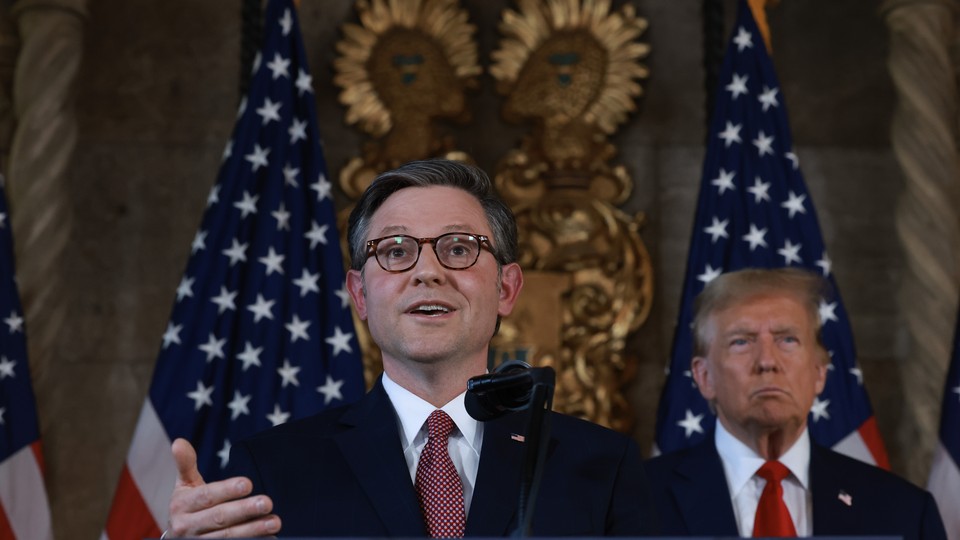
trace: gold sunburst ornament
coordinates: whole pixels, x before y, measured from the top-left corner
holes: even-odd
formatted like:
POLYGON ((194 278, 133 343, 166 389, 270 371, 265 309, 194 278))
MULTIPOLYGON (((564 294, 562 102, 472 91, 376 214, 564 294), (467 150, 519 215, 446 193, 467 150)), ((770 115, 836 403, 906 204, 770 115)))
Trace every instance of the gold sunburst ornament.
POLYGON ((344 38, 338 43, 334 82, 342 89, 338 99, 347 107, 346 122, 355 125, 376 139, 364 149, 362 159, 352 161, 341 175, 341 184, 348 196, 356 198, 377 173, 411 160, 444 155, 453 151, 453 142, 436 134, 435 120, 439 118, 463 118, 467 115, 464 90, 476 85, 476 77, 481 72, 474 37, 477 28, 468 21, 468 13, 454 0, 359 0, 356 5, 361 24, 344 24, 344 38))

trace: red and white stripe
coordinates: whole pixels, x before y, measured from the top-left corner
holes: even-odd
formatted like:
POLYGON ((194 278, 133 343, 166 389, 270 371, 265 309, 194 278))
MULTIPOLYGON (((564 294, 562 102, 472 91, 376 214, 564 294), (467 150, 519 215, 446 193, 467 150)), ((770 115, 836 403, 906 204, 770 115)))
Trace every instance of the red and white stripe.
POLYGON ((886 470, 890 469, 889 460, 878 429, 875 418, 871 417, 858 428, 831 448, 835 451, 862 461, 882 468, 886 470))
POLYGON ((7 539, 51 540, 53 538, 50 512, 43 478, 42 455, 39 441, 21 449, 0 464, 0 538, 7 539))
POLYGON ((142 409, 128 454, 120 477, 103 538, 111 540, 137 540, 147 537, 158 537, 167 525, 170 499, 178 473, 170 450, 171 442, 149 399, 147 399, 142 409))

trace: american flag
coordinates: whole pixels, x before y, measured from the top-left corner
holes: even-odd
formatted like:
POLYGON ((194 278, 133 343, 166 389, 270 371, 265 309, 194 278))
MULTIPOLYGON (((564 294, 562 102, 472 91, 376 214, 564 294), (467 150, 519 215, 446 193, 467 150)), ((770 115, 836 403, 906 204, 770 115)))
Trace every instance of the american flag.
POLYGON ((954 340, 953 355, 947 376, 943 399, 939 437, 933 460, 928 483, 928 488, 935 498, 940 509, 949 540, 960 540, 960 513, 953 511, 960 500, 960 318, 954 340))
POLYGON ((38 419, 28 363, 23 314, 17 291, 9 216, 0 178, 0 322, 0 427, 0 539, 52 539, 50 512, 44 484, 43 464, 38 419))
POLYGON ((255 432, 359 398, 364 391, 360 351, 352 322, 331 192, 320 144, 313 91, 295 10, 290 0, 270 0, 264 16, 265 40, 254 65, 253 76, 218 177, 210 193, 202 223, 193 240, 188 266, 177 288, 174 309, 161 341, 159 358, 118 486, 104 535, 114 540, 158 535, 167 523, 168 505, 177 473, 169 446, 175 437, 185 437, 197 448, 199 470, 207 482, 223 478, 232 443, 255 432))
POLYGON ((831 273, 831 262, 824 245, 814 208, 793 149, 787 114, 774 68, 747 2, 740 0, 736 25, 725 55, 710 130, 681 303, 667 378, 658 409, 656 432, 656 452, 667 452, 695 445, 711 432, 715 419, 694 384, 690 372, 693 340, 691 328, 693 300, 706 284, 721 273, 749 267, 799 266, 821 273, 830 283, 835 295, 821 300, 819 311, 825 344, 832 359, 824 392, 815 400, 809 416, 810 435, 819 443, 862 460, 888 468, 888 461, 856 361, 854 345, 848 318, 831 273))

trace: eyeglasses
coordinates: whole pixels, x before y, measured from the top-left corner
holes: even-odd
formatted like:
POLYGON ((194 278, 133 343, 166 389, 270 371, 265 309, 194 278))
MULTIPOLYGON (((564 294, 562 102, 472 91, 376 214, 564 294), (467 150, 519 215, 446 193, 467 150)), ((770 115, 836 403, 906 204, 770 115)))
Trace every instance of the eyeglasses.
POLYGON ((473 266, 478 260, 482 247, 493 253, 488 237, 464 232, 451 232, 432 238, 417 238, 407 235, 393 235, 367 241, 367 258, 375 256, 378 263, 385 271, 397 273, 407 271, 417 264, 424 244, 431 244, 440 264, 446 268, 454 270, 462 270, 473 266))

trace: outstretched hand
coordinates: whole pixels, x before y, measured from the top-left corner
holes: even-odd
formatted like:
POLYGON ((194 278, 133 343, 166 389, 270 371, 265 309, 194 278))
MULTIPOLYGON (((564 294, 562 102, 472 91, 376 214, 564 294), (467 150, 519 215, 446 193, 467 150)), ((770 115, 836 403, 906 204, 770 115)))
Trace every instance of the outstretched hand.
POLYGON ((265 536, 278 533, 282 524, 280 518, 272 513, 272 500, 264 495, 250 496, 253 483, 246 477, 235 477, 216 482, 206 483, 198 471, 196 451, 188 441, 178 437, 172 444, 172 452, 178 471, 178 476, 170 501, 169 526, 166 533, 166 538, 181 537, 216 537, 220 538, 265 536))

